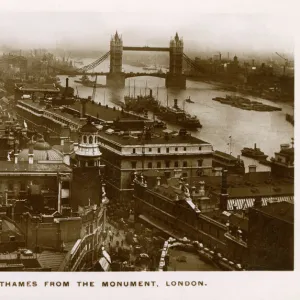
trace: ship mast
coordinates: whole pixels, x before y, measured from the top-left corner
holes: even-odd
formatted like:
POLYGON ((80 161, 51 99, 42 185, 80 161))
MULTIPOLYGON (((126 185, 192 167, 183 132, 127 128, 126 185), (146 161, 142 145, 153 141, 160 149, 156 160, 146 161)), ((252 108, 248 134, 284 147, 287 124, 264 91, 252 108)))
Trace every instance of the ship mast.
POLYGON ((129 98, 131 96, 130 93, 130 79, 129 82, 129 98))
POLYGON ((134 99, 135 97, 135 79, 134 81, 134 99))
POLYGON ((229 143, 226 145, 229 145, 229 153, 231 156, 232 152, 232 147, 231 149, 232 145, 232 138, 233 137, 229 136, 229 143))

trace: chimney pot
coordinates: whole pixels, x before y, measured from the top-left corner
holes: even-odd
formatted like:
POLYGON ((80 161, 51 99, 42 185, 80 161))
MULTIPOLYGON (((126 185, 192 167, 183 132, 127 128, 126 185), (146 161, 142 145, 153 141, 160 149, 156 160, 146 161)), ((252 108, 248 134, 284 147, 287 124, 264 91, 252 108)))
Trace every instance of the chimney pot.
POLYGON ((29 164, 33 164, 33 163, 34 159, 33 161, 34 154, 33 153, 29 153, 28 156, 28 158, 29 164))
POLYGON ((161 182, 161 178, 159 177, 157 177, 157 186, 160 186, 161 182))
POLYGON ((14 156, 14 163, 17 164, 18 164, 18 153, 15 153, 14 156))

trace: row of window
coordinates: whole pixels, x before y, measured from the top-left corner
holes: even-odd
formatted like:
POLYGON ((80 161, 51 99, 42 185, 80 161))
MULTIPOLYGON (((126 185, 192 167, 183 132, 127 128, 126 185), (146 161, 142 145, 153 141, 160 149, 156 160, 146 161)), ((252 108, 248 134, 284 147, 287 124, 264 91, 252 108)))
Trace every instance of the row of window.
MULTIPOLYGON (((169 161, 165 161, 165 166, 166 168, 170 168, 171 166, 171 162, 169 161)), ((148 168, 152 168, 155 167, 153 162, 148 162, 147 165, 148 168)), ((132 164, 132 168, 135 169, 137 167, 137 163, 136 161, 132 161, 131 164, 132 164)), ((156 168, 162 168, 162 164, 159 160, 157 163, 156 161, 156 168)), ((180 165, 179 161, 175 161, 174 163, 174 167, 176 168, 180 167, 180 165)), ((197 163, 198 163, 198 167, 201 167, 203 164, 203 160, 198 160, 197 163)), ((182 166, 183 167, 188 167, 188 165, 187 161, 183 161, 182 166)))
POLYGON ((88 136, 88 137, 85 135, 84 135, 82 140, 84 144, 90 143, 89 144, 97 143, 100 143, 100 137, 94 136, 88 136))
MULTIPOLYGON (((166 149, 166 153, 170 153, 170 149, 168 146, 166 149)), ((133 155, 134 154, 136 153, 136 149, 134 147, 132 150, 133 155)), ((155 148, 157 149, 157 153, 161 153, 161 148, 155 148)), ((152 148, 148 148, 148 152, 152 152, 152 148)), ((175 147, 175 152, 177 152, 179 148, 177 147, 175 147)), ((185 147, 183 147, 183 151, 185 151, 188 149, 185 147)), ((203 150, 202 149, 202 147, 199 147, 199 151, 203 150)))

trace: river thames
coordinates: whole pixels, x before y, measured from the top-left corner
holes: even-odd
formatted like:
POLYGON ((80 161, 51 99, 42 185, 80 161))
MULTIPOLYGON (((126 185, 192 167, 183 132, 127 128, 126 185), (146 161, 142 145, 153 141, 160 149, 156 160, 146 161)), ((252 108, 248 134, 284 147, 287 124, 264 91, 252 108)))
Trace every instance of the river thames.
MULTIPOLYGON (((231 151, 234 156, 240 155, 242 147, 253 147, 255 143, 264 152, 270 157, 274 157, 274 152, 279 151, 281 143, 290 143, 294 135, 294 127, 285 120, 285 113, 293 114, 294 109, 292 105, 284 103, 274 102, 256 97, 244 96, 244 97, 282 108, 282 111, 264 112, 242 110, 237 108, 222 104, 211 99, 217 96, 224 97, 228 94, 240 95, 237 93, 220 90, 218 86, 210 83, 193 81, 187 80, 186 86, 186 90, 170 89, 165 89, 165 79, 149 76, 143 76, 134 78, 126 79, 125 88, 116 90, 107 87, 103 88, 97 88, 95 101, 112 106, 118 106, 123 102, 124 96, 129 94, 129 85, 132 95, 134 91, 133 87, 135 84, 135 94, 145 94, 145 87, 151 88, 155 97, 158 95, 159 100, 162 104, 166 105, 168 99, 169 106, 173 104, 173 99, 177 98, 179 106, 183 107, 184 99, 190 97, 195 103, 185 103, 184 107, 187 112, 198 117, 203 127, 196 132, 192 132, 193 135, 205 141, 212 143, 214 150, 220 150, 228 153, 231 151), (228 140, 231 135, 231 148, 228 140)), ((87 97, 92 95, 92 88, 86 87, 74 82, 75 78, 70 78, 70 86, 75 87, 75 93, 78 93, 80 97, 87 97)), ((242 157, 246 166, 256 163, 258 171, 266 171, 268 168, 249 158, 242 157)), ((146 72, 141 68, 123 64, 123 70, 126 72, 146 72)), ((106 61, 94 69, 95 72, 108 72, 109 68, 109 61, 106 61)), ((105 76, 99 76, 97 82, 105 85, 106 81, 105 76)), ((94 59, 83 59, 84 66, 91 63, 94 59)), ((179 127, 168 125, 172 129, 178 129, 179 127)), ((63 85, 65 76, 60 76, 63 85)))

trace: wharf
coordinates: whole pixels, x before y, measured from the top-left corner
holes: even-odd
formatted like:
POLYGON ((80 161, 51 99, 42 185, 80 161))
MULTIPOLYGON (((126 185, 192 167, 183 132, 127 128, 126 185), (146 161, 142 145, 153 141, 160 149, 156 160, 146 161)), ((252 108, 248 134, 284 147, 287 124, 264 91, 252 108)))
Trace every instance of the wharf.
MULTIPOLYGON (((120 108, 116 107, 111 108, 111 107, 100 105, 93 102, 87 102, 85 107, 85 111, 87 115, 100 119, 106 122, 113 121, 118 119, 139 120, 144 120, 146 119, 142 117, 137 115, 122 111, 120 108)), ((69 106, 69 108, 73 109, 80 113, 81 109, 81 104, 79 101, 74 103, 74 104, 69 106)))

